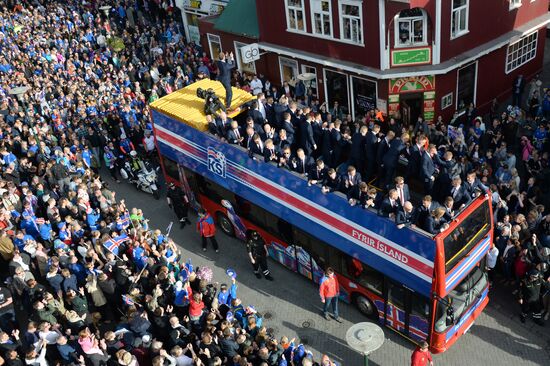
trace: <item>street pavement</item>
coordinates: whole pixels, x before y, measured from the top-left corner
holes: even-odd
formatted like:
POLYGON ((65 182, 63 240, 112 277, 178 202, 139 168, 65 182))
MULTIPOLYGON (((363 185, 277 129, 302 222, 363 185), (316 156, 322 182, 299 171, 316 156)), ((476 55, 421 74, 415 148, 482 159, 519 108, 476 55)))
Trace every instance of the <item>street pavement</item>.
MULTIPOLYGON (((237 271, 238 293, 244 304, 254 305, 265 316, 265 324, 277 338, 286 335, 303 343, 318 357, 324 352, 346 366, 364 365, 363 358, 346 345, 345 332, 352 324, 367 320, 353 306, 340 302, 340 312, 344 322, 327 321, 320 315, 321 307, 317 286, 308 280, 273 261, 269 263, 275 281, 259 280, 253 275, 251 266, 248 261, 244 243, 225 235, 219 229, 217 236, 221 248, 218 254, 210 247, 207 252, 202 252, 199 236, 195 228, 196 216, 191 214, 192 225, 181 229, 174 214, 167 205, 164 195, 158 200, 126 183, 116 184, 104 174, 111 187, 117 192, 118 199, 124 198, 129 208, 138 207, 143 209, 145 217, 149 218, 151 227, 165 231, 171 220, 175 222, 170 237, 181 247, 184 259, 191 258, 195 266, 206 265, 213 269, 215 281, 221 283, 230 281, 224 270, 232 267, 237 271)), ((434 356, 434 365, 550 365, 550 321, 545 327, 541 327, 528 320, 526 324, 521 324, 518 315, 519 307, 511 289, 496 283, 488 308, 477 320, 472 328, 447 352, 434 356)), ((409 365, 413 344, 384 327, 385 341, 382 347, 369 356, 369 365, 409 365)))

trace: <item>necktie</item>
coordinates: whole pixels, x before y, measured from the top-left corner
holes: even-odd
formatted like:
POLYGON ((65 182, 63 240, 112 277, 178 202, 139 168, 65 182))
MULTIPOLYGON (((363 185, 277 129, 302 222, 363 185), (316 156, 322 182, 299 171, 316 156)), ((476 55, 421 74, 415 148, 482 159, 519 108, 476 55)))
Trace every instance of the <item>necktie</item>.
POLYGON ((238 129, 233 130, 235 131, 235 136, 236 134, 237 139, 240 139, 240 135, 238 129))
POLYGON ((404 195, 403 188, 399 188, 399 193, 401 204, 404 205, 404 195))

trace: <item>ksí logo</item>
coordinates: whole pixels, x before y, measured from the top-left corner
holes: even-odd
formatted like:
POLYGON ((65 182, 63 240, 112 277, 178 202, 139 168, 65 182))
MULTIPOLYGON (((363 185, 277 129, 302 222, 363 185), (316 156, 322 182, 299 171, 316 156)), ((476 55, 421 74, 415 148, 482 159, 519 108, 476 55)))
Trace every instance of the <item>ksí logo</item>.
POLYGON ((224 178, 226 177, 226 159, 224 154, 215 150, 212 148, 208 148, 207 153, 208 158, 207 161, 208 166, 208 170, 224 178))

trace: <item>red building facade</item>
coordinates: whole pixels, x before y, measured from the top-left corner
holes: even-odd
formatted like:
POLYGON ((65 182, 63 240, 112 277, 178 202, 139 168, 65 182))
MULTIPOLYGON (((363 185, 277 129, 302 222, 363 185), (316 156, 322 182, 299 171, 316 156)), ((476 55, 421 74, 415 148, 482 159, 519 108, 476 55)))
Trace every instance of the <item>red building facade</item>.
POLYGON ((481 111, 488 109, 493 98, 503 100, 509 96, 515 76, 522 74, 528 79, 542 70, 546 27, 550 20, 547 0, 289 0, 267 1, 256 1, 258 37, 248 38, 228 32, 217 32, 208 19, 200 23, 202 44, 207 51, 213 48, 211 40, 216 39, 224 50, 238 52, 238 48, 248 43, 258 43, 261 53, 260 59, 250 64, 238 65, 244 70, 264 74, 273 85, 281 85, 283 81, 293 81, 300 73, 313 73, 316 77, 307 87, 330 106, 336 101, 356 117, 377 106, 390 114, 400 114, 404 120, 415 121, 419 115, 431 121, 439 115, 448 118, 472 103, 481 111))

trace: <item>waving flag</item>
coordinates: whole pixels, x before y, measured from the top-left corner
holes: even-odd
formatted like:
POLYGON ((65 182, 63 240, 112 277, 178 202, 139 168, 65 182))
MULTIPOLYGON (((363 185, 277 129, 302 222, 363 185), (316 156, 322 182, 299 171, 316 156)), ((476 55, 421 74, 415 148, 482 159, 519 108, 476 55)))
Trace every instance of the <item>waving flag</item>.
POLYGON ((222 200, 222 204, 227 210, 227 216, 233 225, 235 232, 236 237, 242 240, 246 240, 246 228, 242 222, 239 216, 235 213, 234 209, 229 201, 225 200, 222 200))
POLYGON ((127 305, 131 306, 135 305, 135 303, 130 297, 126 295, 122 295, 123 302, 127 305))
POLYGON ((128 212, 125 212, 121 217, 120 215, 118 222, 117 221, 117 226, 120 226, 121 229, 125 229, 129 227, 130 225, 130 216, 128 212))
POLYGON ((120 245, 126 241, 130 240, 131 239, 127 236, 128 235, 124 233, 114 238, 112 238, 104 242, 103 245, 106 249, 113 253, 113 254, 118 255, 120 245))

